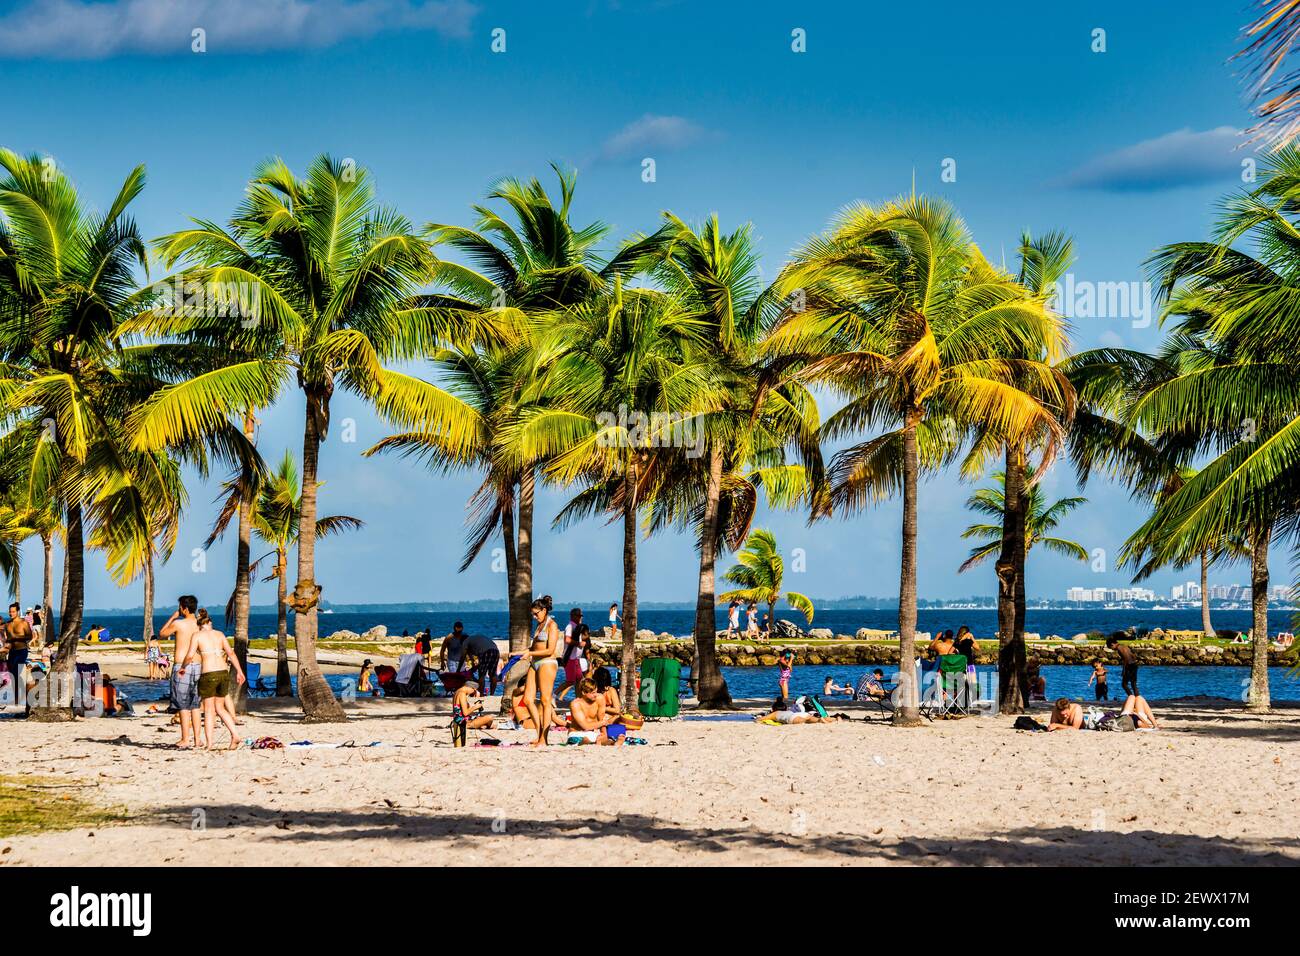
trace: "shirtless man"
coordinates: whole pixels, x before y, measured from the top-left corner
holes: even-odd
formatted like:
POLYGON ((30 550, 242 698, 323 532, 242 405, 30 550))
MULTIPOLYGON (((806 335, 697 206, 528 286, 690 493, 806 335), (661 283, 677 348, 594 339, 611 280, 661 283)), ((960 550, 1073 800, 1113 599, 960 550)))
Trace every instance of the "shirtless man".
POLYGON ((8 650, 7 668, 13 676, 13 684, 16 702, 21 702, 25 700, 26 687, 19 687, 23 682, 23 669, 27 663, 30 643, 34 637, 31 626, 20 613, 20 607, 16 602, 9 606, 9 619, 4 626, 4 642, 8 650))
POLYGON ((1136 658, 1131 648, 1112 635, 1106 641, 1106 646, 1116 652, 1121 662, 1121 686, 1127 696, 1139 696, 1137 672, 1138 668, 1136 658))
POLYGON ((581 744, 615 745, 623 743, 626 728, 620 723, 616 723, 616 717, 606 713, 603 697, 598 690, 595 681, 590 678, 583 678, 577 684, 575 698, 570 709, 572 727, 569 731, 569 741, 581 744))
POLYGON ((170 682, 171 703, 179 712, 181 732, 179 748, 192 749, 197 743, 202 728, 199 717, 201 702, 198 687, 201 670, 200 661, 194 639, 198 630, 197 613, 197 597, 183 594, 178 600, 178 608, 159 631, 162 638, 175 638, 174 664, 170 682))
POLYGON ((237 749, 240 744, 234 714, 228 698, 230 691, 230 667, 234 667, 239 685, 245 684, 245 676, 237 658, 224 633, 214 628, 206 610, 200 608, 195 619, 198 629, 194 639, 194 653, 201 661, 198 689, 202 704, 203 719, 208 749, 212 749, 218 719, 225 725, 230 734, 229 750, 237 749))

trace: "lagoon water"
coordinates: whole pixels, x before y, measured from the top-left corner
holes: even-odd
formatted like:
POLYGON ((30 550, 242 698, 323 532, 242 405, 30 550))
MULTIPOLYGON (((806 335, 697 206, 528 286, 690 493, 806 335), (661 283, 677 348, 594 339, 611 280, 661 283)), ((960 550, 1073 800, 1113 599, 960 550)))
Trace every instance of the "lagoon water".
MULTIPOLYGON (((1026 630, 1044 635, 1055 634, 1065 637, 1094 630, 1106 633, 1134 626, 1200 630, 1200 610, 1193 609, 1163 611, 1114 609, 1084 610, 1028 610, 1026 630)), ((463 621, 468 632, 502 639, 507 637, 508 619, 505 611, 416 613, 387 611, 371 613, 325 613, 318 618, 321 637, 343 629, 361 633, 376 625, 385 625, 392 636, 431 628, 434 634, 447 634, 455 620, 463 621)), ((897 611, 892 609, 836 609, 817 612, 812 626, 829 628, 835 633, 854 634, 859 627, 888 630, 897 628, 897 611)), ((979 638, 989 638, 996 630, 996 610, 921 609, 918 615, 918 630, 932 632, 967 624, 979 638)), ((677 635, 691 634, 695 612, 690 609, 674 610, 645 610, 640 613, 637 627, 677 635)), ((141 616, 115 614, 84 619, 85 628, 97 623, 109 627, 112 636, 140 640, 141 616)), ((1213 623, 1217 629, 1248 630, 1251 616, 1248 610, 1212 611, 1213 623)), ((256 638, 275 634, 276 616, 262 613, 252 615, 250 631, 256 638)), ((1293 611, 1276 610, 1269 613, 1270 631, 1292 630, 1293 611)), ((608 603, 601 607, 586 607, 586 622, 595 629, 607 623, 608 603)), ((808 628, 801 615, 779 606, 776 617, 793 621, 808 628)), ((568 620, 568 603, 556 599, 556 615, 563 622, 568 620)), ((716 618, 719 630, 726 626, 726 608, 719 608, 716 618)), ((155 616, 156 631, 171 613, 171 608, 155 616)))
MULTIPOLYGON (((1168 665, 1139 668, 1139 691, 1151 700, 1165 700, 1189 696, 1204 696, 1243 700, 1249 677, 1249 668, 1234 666, 1190 666, 1168 665)), ((826 677, 833 677, 837 684, 853 686, 864 673, 875 668, 867 666, 796 665, 790 690, 793 696, 820 694, 826 677)), ((777 669, 773 667, 723 667, 723 673, 734 698, 774 698, 777 693, 777 669)), ((1046 681, 1049 700, 1062 695, 1091 702, 1094 693, 1088 682, 1092 667, 1076 665, 1045 665, 1040 670, 1046 681)), ((1274 701, 1300 701, 1300 678, 1284 667, 1271 667, 1270 688, 1274 701)), ((151 701, 166 697, 166 683, 141 680, 121 680, 117 685, 134 701, 151 701)), ((330 674, 327 679, 337 695, 355 694, 355 677, 347 674, 330 674)), ((982 665, 978 669, 981 689, 986 696, 991 695, 996 668, 982 665)), ((1111 698, 1122 700, 1118 667, 1111 667, 1109 689, 1111 698)), ((272 662, 261 661, 263 679, 268 687, 274 687, 274 667, 272 662)), ((886 666, 881 668, 892 681, 898 669, 886 666)))

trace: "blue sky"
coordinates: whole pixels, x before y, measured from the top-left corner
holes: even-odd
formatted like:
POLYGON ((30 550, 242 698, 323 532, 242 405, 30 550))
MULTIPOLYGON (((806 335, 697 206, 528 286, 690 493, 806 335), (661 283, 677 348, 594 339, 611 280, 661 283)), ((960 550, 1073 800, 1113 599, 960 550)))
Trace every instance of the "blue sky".
MULTIPOLYGON (((418 222, 471 223, 470 207, 499 175, 548 177, 551 160, 580 169, 576 220, 604 219, 617 239, 654 226, 663 209, 693 221, 716 211, 725 225, 753 221, 770 277, 788 252, 851 201, 879 201, 915 187, 954 201, 991 259, 1010 258, 1022 230, 1066 229, 1076 237, 1076 283, 1138 282, 1143 259, 1162 243, 1204 235, 1218 197, 1242 184, 1238 130, 1250 119, 1228 59, 1247 13, 1228 3, 1098 3, 1057 5, 1006 0, 994 13, 962 3, 904 4, 475 3, 404 0, 37 0, 0 3, 0 83, 7 92, 0 144, 53 156, 93 202, 105 203, 130 167, 146 162, 150 184, 133 211, 149 237, 180 227, 189 216, 225 219, 257 161, 278 154, 299 170, 320 151, 353 158, 374 172, 381 197, 418 222), (656 160, 656 182, 641 181, 645 157, 656 160), (205 30, 206 52, 191 51, 194 28, 205 30), (806 31, 806 53, 791 50, 795 29, 806 31), (505 30, 505 53, 490 49, 497 29, 505 30), (955 161, 956 181, 943 180, 944 160, 955 161)), ((387 432, 357 401, 341 396, 322 458, 322 509, 364 518, 365 531, 323 543, 317 556, 326 599, 342 602, 499 597, 505 585, 486 558, 459 576, 465 501, 476 484, 475 476, 436 477, 400 459, 361 459, 359 452, 387 432), (356 422, 356 442, 343 442, 341 422, 356 422)), ((808 572, 790 585, 812 595, 891 594, 897 587, 899 509, 890 503, 859 516, 807 527, 801 514, 761 515, 786 549, 804 548, 808 572)), ((619 529, 589 522, 562 533, 539 533, 536 585, 561 601, 614 599, 621 593, 619 529)), ((958 576, 969 486, 942 475, 921 486, 920 592, 929 598, 993 592, 991 570, 958 576)), ((190 557, 213 517, 216 486, 195 483, 178 554, 157 576, 160 599, 192 589, 209 603, 228 593, 234 543, 217 544, 197 578, 190 557)), ((1122 490, 1096 479, 1062 533, 1113 555, 1140 517, 1122 490)), ((663 536, 642 543, 641 594, 652 600, 692 599, 695 561, 686 538, 663 536)), ((1120 585, 1127 577, 1047 555, 1032 557, 1029 592, 1060 597, 1067 585, 1120 585)), ((1160 334, 1126 316, 1075 319, 1074 344, 1153 348, 1160 334)), ((259 440, 268 458, 301 448, 301 402, 287 399, 262 417, 259 440)), ((88 573, 87 598, 93 607, 139 604, 138 589, 119 594, 97 562, 88 573)), ((1046 479, 1053 496, 1075 492, 1067 465, 1046 479)), ((28 595, 36 591, 40 565, 34 548, 23 568, 28 595)), ((539 508, 543 526, 564 499, 548 490, 539 508)), ((1273 576, 1287 579, 1288 558, 1278 551, 1273 576)), ((258 584, 254 601, 273 601, 273 584, 258 584)), ((1245 568, 1232 568, 1215 578, 1246 582, 1245 568)), ((1157 575, 1157 590, 1188 575, 1157 575)))

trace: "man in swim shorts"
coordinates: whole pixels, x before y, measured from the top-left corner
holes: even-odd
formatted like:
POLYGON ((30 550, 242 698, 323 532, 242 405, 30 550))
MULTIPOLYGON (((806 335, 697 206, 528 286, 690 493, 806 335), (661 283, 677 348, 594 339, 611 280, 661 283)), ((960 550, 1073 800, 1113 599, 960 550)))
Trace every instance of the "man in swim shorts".
POLYGON ((616 718, 606 713, 602 696, 591 678, 582 678, 577 685, 575 698, 571 706, 571 726, 568 737, 569 742, 584 744, 613 745, 622 743, 625 730, 620 724, 618 733, 610 734, 616 718))
POLYGON ((195 646, 195 637, 198 631, 196 616, 198 599, 192 595, 183 595, 178 600, 178 608, 159 631, 162 638, 175 638, 174 666, 170 680, 171 703, 179 712, 181 735, 178 747, 191 750, 198 742, 202 727, 199 715, 202 705, 199 689, 201 665, 195 646))

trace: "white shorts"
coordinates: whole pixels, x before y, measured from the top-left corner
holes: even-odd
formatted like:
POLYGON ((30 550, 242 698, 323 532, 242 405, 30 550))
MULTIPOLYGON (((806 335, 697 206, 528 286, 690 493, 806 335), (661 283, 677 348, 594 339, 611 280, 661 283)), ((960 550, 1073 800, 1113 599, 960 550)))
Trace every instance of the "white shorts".
POLYGON ((599 738, 600 732, 596 730, 586 731, 579 731, 569 730, 568 743, 585 743, 596 744, 599 738))

